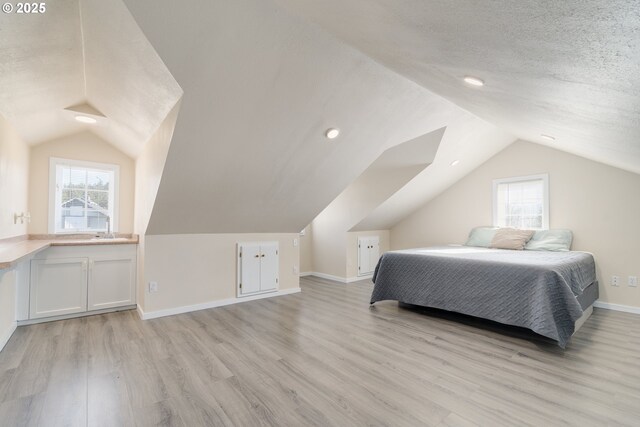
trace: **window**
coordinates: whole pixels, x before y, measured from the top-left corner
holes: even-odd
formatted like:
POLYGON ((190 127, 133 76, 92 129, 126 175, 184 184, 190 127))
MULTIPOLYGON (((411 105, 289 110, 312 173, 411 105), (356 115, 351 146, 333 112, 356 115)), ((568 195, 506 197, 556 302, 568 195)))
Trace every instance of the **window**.
POLYGON ((493 180, 493 218, 494 226, 503 227, 512 227, 524 229, 548 229, 549 221, 548 174, 493 180))
POLYGON ((107 218, 111 223, 111 232, 117 231, 117 206, 119 166, 115 165, 51 158, 50 163, 50 184, 49 229, 50 233, 66 233, 103 232, 107 231, 107 218))

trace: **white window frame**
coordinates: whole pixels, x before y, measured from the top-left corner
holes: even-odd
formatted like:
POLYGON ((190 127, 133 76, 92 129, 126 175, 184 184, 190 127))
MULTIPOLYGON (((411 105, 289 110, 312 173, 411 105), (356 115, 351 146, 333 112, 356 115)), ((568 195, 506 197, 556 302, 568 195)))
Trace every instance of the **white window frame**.
POLYGON ((493 181, 493 201, 492 205, 493 211, 493 225, 498 227, 497 190, 500 184, 529 181, 542 180, 543 184, 543 195, 542 230, 549 229, 549 174, 538 174, 533 175, 495 179, 493 181))
POLYGON ((96 231, 77 231, 73 230, 67 231, 56 231, 55 223, 56 217, 56 211, 62 202, 59 198, 56 190, 58 175, 57 177, 57 166, 65 166, 112 171, 114 174, 114 180, 113 184, 114 188, 113 199, 113 214, 110 218, 111 226, 111 232, 114 233, 118 231, 119 217, 119 176, 120 166, 115 164, 111 164, 51 157, 49 167, 49 205, 48 226, 49 234, 88 234, 95 235, 96 231))

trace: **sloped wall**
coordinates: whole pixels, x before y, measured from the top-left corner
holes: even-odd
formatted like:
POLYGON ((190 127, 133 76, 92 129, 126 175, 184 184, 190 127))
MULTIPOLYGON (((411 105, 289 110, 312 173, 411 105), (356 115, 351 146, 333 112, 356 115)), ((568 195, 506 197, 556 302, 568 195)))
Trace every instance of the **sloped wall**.
POLYGON ((333 37, 314 24, 284 11, 269 0, 212 0, 190 7, 167 0, 125 0, 126 5, 184 92, 181 110, 148 229, 149 234, 267 232, 299 232, 385 149, 444 126, 449 115, 460 110, 452 104, 382 66, 333 37), (323 136, 328 127, 340 127, 340 137, 330 142, 323 136), (190 210, 189 220, 184 222, 184 209, 192 206, 200 206, 190 210))

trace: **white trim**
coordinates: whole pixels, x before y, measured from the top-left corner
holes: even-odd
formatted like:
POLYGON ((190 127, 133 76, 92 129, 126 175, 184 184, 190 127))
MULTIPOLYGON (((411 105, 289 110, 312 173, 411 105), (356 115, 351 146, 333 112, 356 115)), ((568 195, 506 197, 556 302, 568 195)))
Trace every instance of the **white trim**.
POLYGON ((543 180, 543 204, 544 202, 543 211, 543 220, 542 229, 549 229, 549 219, 550 215, 549 202, 550 198, 549 191, 549 173, 541 174, 504 178, 500 178, 492 180, 492 216, 493 226, 498 227, 497 208, 496 210, 497 202, 497 187, 501 184, 526 181, 543 180))
POLYGON ((146 320, 169 316, 218 307, 267 298, 286 295, 301 292, 301 288, 292 288, 273 292, 255 295, 250 295, 240 298, 232 298, 221 300, 212 301, 194 305, 178 307, 150 312, 146 312, 138 305, 137 310, 139 315, 142 320, 146 320))
POLYGON ((0 339, 0 351, 2 351, 12 336, 15 331, 17 327, 17 322, 13 321, 15 322, 12 322, 10 327, 8 331, 5 335, 5 336, 0 339))
POLYGON ((598 300, 594 302, 593 306, 599 308, 636 314, 640 314, 640 307, 629 306, 625 305, 603 302, 598 300))
POLYGON ((364 280, 371 279, 373 278, 373 274, 370 274, 366 275, 348 278, 346 279, 346 283, 350 283, 364 280))
POLYGON ((123 306, 89 311, 56 316, 51 316, 44 318, 29 319, 18 321, 18 326, 23 326, 54 321, 77 318, 78 318, 123 311, 127 311, 132 310, 136 308, 136 304, 131 304, 123 306))
POLYGON ((324 273, 316 272, 307 272, 305 273, 301 273, 299 277, 310 276, 315 276, 319 278, 330 280, 342 283, 350 283, 364 280, 373 278, 373 273, 365 276, 359 276, 355 277, 347 278, 340 277, 324 273))
POLYGON ((119 208, 119 182, 120 166, 116 164, 111 164, 69 159, 50 157, 49 168, 49 195, 48 218, 48 230, 49 234, 64 234, 95 233, 90 230, 79 231, 75 230, 56 232, 55 222, 56 212, 56 207, 60 205, 62 201, 57 199, 59 193, 56 189, 56 184, 58 181, 58 175, 57 166, 76 166, 81 168, 92 169, 103 171, 112 171, 114 175, 113 188, 113 200, 109 197, 109 201, 113 209, 113 213, 110 218, 111 220, 111 232, 115 234, 118 230, 119 208))
POLYGON ((345 278, 332 275, 318 272, 311 272, 307 274, 313 276, 315 276, 321 278, 335 281, 343 283, 347 283, 347 279, 345 278))

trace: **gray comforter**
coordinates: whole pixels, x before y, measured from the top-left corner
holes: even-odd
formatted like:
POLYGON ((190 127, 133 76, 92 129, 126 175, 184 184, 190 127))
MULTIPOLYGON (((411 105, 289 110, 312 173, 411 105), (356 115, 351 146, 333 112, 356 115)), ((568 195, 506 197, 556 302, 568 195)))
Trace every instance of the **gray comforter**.
POLYGON ((577 298, 587 286, 596 281, 594 258, 591 254, 580 252, 517 251, 451 246, 387 252, 380 258, 373 277, 375 285, 371 298, 371 304, 383 300, 393 300, 462 313, 503 323, 527 328, 539 334, 555 340, 563 349, 573 333, 575 321, 582 316, 583 311, 577 298))

